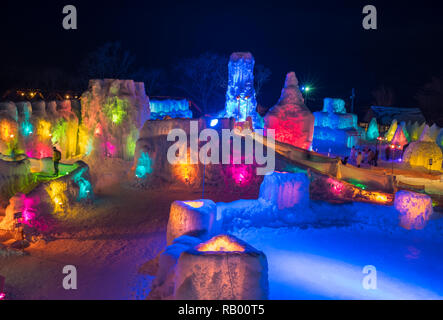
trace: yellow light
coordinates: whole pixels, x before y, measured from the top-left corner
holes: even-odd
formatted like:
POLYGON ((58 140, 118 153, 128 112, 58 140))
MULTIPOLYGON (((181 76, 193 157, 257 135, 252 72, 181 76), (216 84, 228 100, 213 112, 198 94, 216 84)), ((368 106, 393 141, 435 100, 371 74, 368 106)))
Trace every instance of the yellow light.
POLYGON ((197 251, 204 252, 244 252, 245 248, 240 244, 230 237, 226 235, 220 235, 211 239, 206 242, 201 244, 197 247, 197 251))
POLYGON ((60 212, 64 212, 64 207, 67 202, 67 197, 65 193, 67 189, 67 187, 66 183, 62 181, 58 181, 54 180, 50 184, 46 189, 47 192, 51 199, 53 203, 54 209, 54 213, 60 212))
POLYGON ((42 119, 38 122, 36 131, 38 136, 42 139, 49 139, 52 135, 50 131, 51 127, 51 123, 48 121, 42 119))
POLYGON ((387 202, 388 200, 386 195, 378 194, 375 195, 375 200, 379 202, 387 202))
POLYGON ((205 204, 201 201, 185 201, 184 203, 192 207, 193 208, 200 208, 205 204))
POLYGON ((14 131, 18 129, 16 129, 17 126, 15 122, 8 121, 7 119, 3 119, 0 123, 0 135, 2 140, 6 142, 10 142, 13 137, 14 139, 14 131))

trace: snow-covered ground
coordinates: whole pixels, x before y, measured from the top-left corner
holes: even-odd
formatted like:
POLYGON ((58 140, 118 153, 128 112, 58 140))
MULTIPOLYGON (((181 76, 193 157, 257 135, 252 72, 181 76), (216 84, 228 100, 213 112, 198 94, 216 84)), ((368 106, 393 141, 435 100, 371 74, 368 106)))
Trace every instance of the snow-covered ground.
MULTIPOLYGON (((231 202, 242 195, 217 194, 205 195, 223 206, 232 208, 225 212, 225 231, 230 232, 266 254, 269 266, 270 299, 443 299, 443 219, 441 214, 436 213, 424 230, 406 230, 398 227, 398 216, 392 207, 358 203, 335 205, 313 201, 300 201, 295 209, 278 210, 264 200, 244 200, 231 202), (363 267, 371 264, 377 268, 377 290, 365 290, 362 285, 363 267)), ((6 277, 6 288, 7 298, 16 299, 144 299, 147 295, 153 278, 148 271, 149 264, 166 245, 166 227, 171 203, 175 200, 193 200, 201 198, 201 194, 187 191, 137 190, 121 183, 100 191, 92 208, 80 207, 63 218, 61 228, 47 241, 41 240, 28 248, 29 256, 0 257, 0 274, 6 277), (78 271, 78 291, 69 291, 62 289, 63 271, 64 265, 75 265, 78 271)), ((257 199, 258 195, 250 196, 257 199)))
POLYGON ((276 229, 270 228, 246 228, 235 231, 234 234, 266 254, 269 267, 270 299, 443 299, 443 273, 441 268, 443 261, 443 237, 431 239, 420 236, 423 231, 407 232, 381 232, 377 228, 360 225, 344 227, 312 228, 303 229, 297 227, 276 229), (362 269, 367 265, 374 265, 377 271, 377 290, 364 290, 362 283, 365 276, 362 269))
MULTIPOLYGON (((0 248, 0 275, 6 277, 6 299, 144 299, 149 292, 152 278, 143 266, 166 247, 166 230, 171 202, 175 200, 199 199, 202 193, 185 190, 136 190, 123 181, 119 184, 103 188, 96 194, 97 198, 92 207, 77 207, 61 219, 62 223, 51 239, 38 241, 25 250, 30 254, 23 256, 11 255, 7 257, 3 255, 0 248), (64 290, 61 283, 66 275, 61 272, 66 265, 75 265, 78 273, 78 290, 64 290)), ((206 195, 215 201, 233 201, 236 195, 219 193, 206 195)))

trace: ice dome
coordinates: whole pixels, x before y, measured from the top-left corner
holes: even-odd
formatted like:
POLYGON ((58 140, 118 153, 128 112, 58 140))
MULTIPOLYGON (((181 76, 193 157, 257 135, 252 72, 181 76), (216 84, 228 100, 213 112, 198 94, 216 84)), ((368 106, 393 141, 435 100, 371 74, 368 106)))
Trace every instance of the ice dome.
POLYGON ((435 170, 440 170, 442 166, 442 159, 443 155, 441 150, 439 146, 429 137, 429 127, 426 126, 421 136, 419 141, 413 142, 407 147, 404 153, 403 157, 403 161, 408 163, 412 166, 419 166, 424 167, 428 169, 435 170))

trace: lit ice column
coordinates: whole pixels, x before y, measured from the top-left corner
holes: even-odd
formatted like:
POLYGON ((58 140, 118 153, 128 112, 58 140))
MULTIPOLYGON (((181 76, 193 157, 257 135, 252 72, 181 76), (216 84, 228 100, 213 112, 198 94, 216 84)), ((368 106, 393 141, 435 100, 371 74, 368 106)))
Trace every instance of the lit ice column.
POLYGON ((228 77, 228 86, 226 94, 226 100, 225 109, 227 117, 234 117, 239 121, 245 121, 248 116, 252 115, 256 108, 256 99, 254 87, 254 81, 253 72, 255 60, 250 52, 246 53, 238 52, 232 54, 228 65, 229 74, 228 77))

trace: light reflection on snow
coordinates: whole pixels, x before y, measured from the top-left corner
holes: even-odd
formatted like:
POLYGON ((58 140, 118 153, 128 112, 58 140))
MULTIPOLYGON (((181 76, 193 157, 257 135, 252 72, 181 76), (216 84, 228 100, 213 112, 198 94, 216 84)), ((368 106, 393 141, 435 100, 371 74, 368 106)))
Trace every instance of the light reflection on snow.
MULTIPOLYGON (((272 271, 270 282, 280 283, 292 286, 301 291, 305 291, 309 294, 317 295, 326 299, 385 299, 389 300, 396 299, 442 299, 443 297, 433 292, 394 278, 377 270, 377 290, 365 290, 362 285, 362 280, 364 276, 362 272, 364 266, 359 266, 345 263, 341 261, 300 252, 282 251, 266 252, 268 259, 269 267, 272 271)), ((271 299, 278 293, 272 291, 272 285, 271 287, 271 299)))
POLYGON ((264 228, 244 228, 231 233, 265 253, 268 259, 269 275, 270 299, 382 299, 386 300, 411 299, 443 299, 443 277, 439 267, 443 259, 439 249, 443 243, 436 241, 430 241, 408 234, 406 230, 400 228, 397 234, 389 234, 352 228, 328 228, 314 229, 286 228, 282 229, 264 228), (362 283, 365 276, 363 269, 365 265, 374 265, 377 269, 377 290, 364 290, 362 283))

